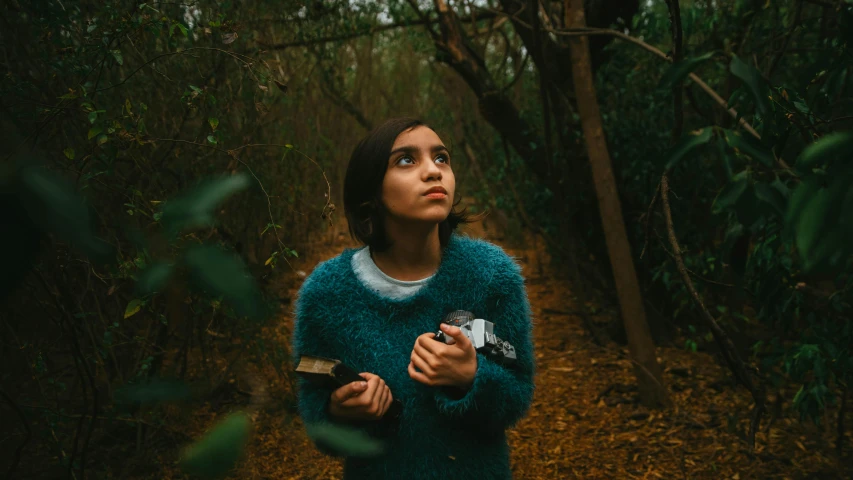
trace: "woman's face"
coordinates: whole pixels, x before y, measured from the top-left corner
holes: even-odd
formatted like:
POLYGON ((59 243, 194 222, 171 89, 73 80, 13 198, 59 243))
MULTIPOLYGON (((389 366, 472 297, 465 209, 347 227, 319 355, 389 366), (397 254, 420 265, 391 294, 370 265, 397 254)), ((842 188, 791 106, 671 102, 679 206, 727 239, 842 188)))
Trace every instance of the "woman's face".
POLYGON ((447 218, 451 210, 455 191, 455 177, 451 168, 449 153, 439 137, 432 129, 424 126, 418 126, 399 134, 392 147, 382 187, 382 197, 389 220, 439 223, 447 218))

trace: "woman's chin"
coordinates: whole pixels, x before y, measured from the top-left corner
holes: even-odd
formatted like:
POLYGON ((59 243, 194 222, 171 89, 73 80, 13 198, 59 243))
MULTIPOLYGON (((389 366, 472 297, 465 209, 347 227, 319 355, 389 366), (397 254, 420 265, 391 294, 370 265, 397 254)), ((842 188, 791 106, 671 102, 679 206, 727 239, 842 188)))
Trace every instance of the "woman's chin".
POLYGON ((426 225, 436 225, 447 219, 449 213, 435 212, 437 213, 433 213, 415 216, 410 216, 405 219, 406 223, 419 224, 426 225))

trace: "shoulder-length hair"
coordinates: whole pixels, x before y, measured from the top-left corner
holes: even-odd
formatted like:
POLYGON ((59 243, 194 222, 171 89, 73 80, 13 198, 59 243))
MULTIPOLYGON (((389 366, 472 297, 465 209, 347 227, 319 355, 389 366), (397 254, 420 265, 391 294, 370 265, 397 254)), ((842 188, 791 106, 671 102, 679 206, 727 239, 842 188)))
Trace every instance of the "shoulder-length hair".
MULTIPOLYGON (((366 245, 373 251, 383 251, 391 246, 384 227, 386 211, 382 198, 382 186, 393 144, 400 134, 418 126, 430 127, 418 119, 406 117, 388 119, 373 130, 359 142, 353 151, 348 164, 344 182, 344 208, 351 236, 366 245)), ((462 198, 457 195, 449 216, 439 223, 439 239, 442 247, 446 246, 452 233, 460 223, 467 223, 471 221, 466 209, 456 210, 462 198)))

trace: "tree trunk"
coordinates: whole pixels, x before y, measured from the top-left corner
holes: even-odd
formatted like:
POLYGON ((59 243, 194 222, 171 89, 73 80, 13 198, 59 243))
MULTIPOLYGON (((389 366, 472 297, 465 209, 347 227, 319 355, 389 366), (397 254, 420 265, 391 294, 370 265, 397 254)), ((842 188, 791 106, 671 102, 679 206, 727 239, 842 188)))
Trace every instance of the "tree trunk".
MULTIPOLYGON (((668 404, 668 395, 664 385, 660 367, 657 362, 655 347, 645 315, 644 307, 623 219, 619 197, 604 134, 593 81, 587 36, 570 37, 570 49, 572 61, 572 72, 578 108, 587 149, 604 233, 615 285, 637 379, 641 402, 648 407, 658 407, 668 404)), ((565 0, 565 24, 573 28, 585 28, 583 0, 565 0)))

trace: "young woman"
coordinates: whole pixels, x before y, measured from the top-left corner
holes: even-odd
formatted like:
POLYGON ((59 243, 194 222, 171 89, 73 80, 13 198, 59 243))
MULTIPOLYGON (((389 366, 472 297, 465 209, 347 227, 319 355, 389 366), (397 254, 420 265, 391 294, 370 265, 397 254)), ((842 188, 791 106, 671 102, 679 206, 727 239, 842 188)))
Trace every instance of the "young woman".
MULTIPOLYGON (((335 358, 362 373, 364 380, 333 390, 300 380, 299 411, 306 425, 327 422, 358 428, 384 442, 384 454, 368 458, 346 457, 344 479, 508 479, 511 475, 505 430, 526 414, 532 400, 534 365, 529 304, 519 266, 496 245, 454 234, 455 227, 468 218, 454 209, 455 179, 448 150, 434 131, 416 119, 399 118, 387 121, 364 138, 352 153, 345 178, 344 205, 351 235, 367 246, 349 250, 317 266, 302 286, 297 302, 293 352, 297 359, 304 354, 335 358), (441 330, 453 340, 445 343, 433 338, 446 313, 464 309, 494 324, 494 334, 514 346, 517 360, 508 367, 478 352, 459 328, 442 325, 441 330), (396 398, 403 406, 398 416, 385 415, 396 398)), ((318 442, 320 450, 333 455, 346 454, 318 442)))

